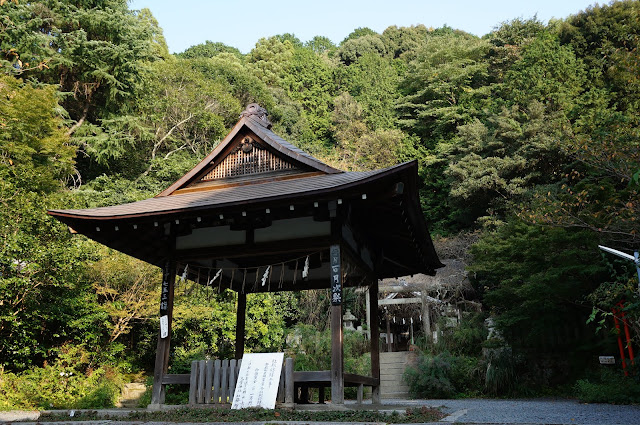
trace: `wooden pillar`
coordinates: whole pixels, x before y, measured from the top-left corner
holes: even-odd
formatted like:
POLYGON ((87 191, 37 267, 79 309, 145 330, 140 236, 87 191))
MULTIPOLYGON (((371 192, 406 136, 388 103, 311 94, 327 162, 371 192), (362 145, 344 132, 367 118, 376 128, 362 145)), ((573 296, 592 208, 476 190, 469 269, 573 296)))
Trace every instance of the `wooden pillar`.
POLYGON ((335 305, 331 307, 331 330, 332 352, 331 375, 331 398, 332 404, 344 404, 344 398, 343 364, 342 313, 342 305, 335 305))
POLYGON ((332 404, 344 404, 344 385, 343 362, 343 340, 342 317, 342 274, 340 248, 338 244, 330 246, 331 278, 331 331, 332 351, 331 374, 331 398, 332 404))
POLYGON ((413 323, 413 319, 411 316, 410 321, 410 344, 413 345, 414 345, 414 332, 413 323))
POLYGON ((427 301, 423 299, 423 312, 422 312, 424 332, 428 342, 433 339, 433 335, 430 316, 430 306, 427 301))
MULTIPOLYGON (((379 335, 380 335, 378 325, 379 321, 378 310, 378 282, 376 278, 369 287, 368 305, 370 306, 368 319, 371 324, 369 329, 370 331, 371 357, 371 373, 373 378, 380 379, 380 358, 379 335)), ((379 385, 372 388, 372 403, 376 404, 380 404, 380 387, 379 385)))
POLYGON ((245 329, 246 317, 246 304, 247 296, 246 294, 238 293, 237 317, 236 318, 236 330, 235 353, 235 358, 238 360, 242 359, 244 352, 245 329))
POLYGON ((371 316, 371 305, 370 296, 365 297, 366 303, 366 316, 367 328, 369 332, 369 338, 371 338, 371 331, 372 327, 371 316))
POLYGON ((163 280, 161 290, 160 313, 161 323, 161 327, 158 338, 154 371, 154 377, 152 393, 151 404, 157 406, 164 403, 165 397, 165 386, 162 382, 164 377, 167 373, 169 360, 171 336, 172 317, 173 311, 174 292, 176 273, 176 264, 174 259, 167 259, 163 271, 163 280))
POLYGON ((293 379, 294 371, 294 362, 292 358, 289 357, 285 359, 285 405, 290 407, 294 406, 295 395, 294 390, 294 377, 293 379))
POLYGON ((388 313, 385 314, 386 324, 386 331, 387 347, 387 351, 392 353, 393 349, 391 337, 391 331, 389 317, 388 313))

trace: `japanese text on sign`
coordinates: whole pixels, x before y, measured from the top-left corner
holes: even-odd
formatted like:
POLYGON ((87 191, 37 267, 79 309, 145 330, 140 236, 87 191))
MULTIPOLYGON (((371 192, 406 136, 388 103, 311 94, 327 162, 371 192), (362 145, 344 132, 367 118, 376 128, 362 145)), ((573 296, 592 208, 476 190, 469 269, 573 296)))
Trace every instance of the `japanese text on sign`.
POLYGON ((330 248, 330 256, 331 278, 331 301, 332 305, 341 305, 342 301, 342 287, 341 276, 340 245, 332 245, 330 248))
POLYGON ((242 362, 238 377, 232 405, 232 409, 238 409, 254 407, 260 407, 268 409, 274 409, 281 375, 284 353, 250 353, 243 356, 242 362))
POLYGON ((170 277, 169 273, 170 267, 170 263, 171 262, 167 261, 163 269, 163 278, 161 288, 160 312, 160 316, 168 315, 169 293, 169 281, 170 277))

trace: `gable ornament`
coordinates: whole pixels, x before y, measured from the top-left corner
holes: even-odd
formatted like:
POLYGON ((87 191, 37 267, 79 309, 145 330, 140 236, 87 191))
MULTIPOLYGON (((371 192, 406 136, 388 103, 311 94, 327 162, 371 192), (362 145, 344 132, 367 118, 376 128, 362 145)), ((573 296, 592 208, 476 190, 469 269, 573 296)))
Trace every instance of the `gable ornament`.
POLYGON ((256 118, 259 123, 268 129, 272 128, 272 124, 267 117, 268 113, 267 110, 256 103, 252 103, 247 106, 247 108, 241 113, 240 117, 252 117, 256 118))

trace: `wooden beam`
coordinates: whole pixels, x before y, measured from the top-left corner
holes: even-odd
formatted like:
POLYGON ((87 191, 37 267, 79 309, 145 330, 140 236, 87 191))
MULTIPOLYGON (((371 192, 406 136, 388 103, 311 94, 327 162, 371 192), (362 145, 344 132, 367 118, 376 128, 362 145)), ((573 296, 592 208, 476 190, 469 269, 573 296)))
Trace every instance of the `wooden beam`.
POLYGON ((367 376, 360 375, 348 373, 344 373, 344 379, 345 383, 349 386, 356 386, 360 385, 375 386, 379 385, 379 378, 375 378, 367 376))
MULTIPOLYGON (((310 386, 319 386, 325 384, 329 384, 331 380, 331 371, 327 370, 323 371, 297 371, 293 372, 293 380, 298 383, 308 384, 310 386)), ((372 377, 348 373, 343 373, 343 378, 346 385, 351 386, 363 385, 372 386, 379 384, 379 377, 372 377)))
POLYGON ((350 261, 354 263, 363 273, 366 276, 370 278, 373 276, 373 265, 367 264, 361 256, 348 245, 342 245, 343 255, 346 255, 350 261))
POLYGON ((219 247, 185 249, 176 251, 176 257, 179 261, 183 261, 199 259, 215 259, 232 258, 255 257, 261 255, 266 255, 283 254, 295 252, 312 252, 328 248, 332 242, 329 236, 321 237, 293 239, 284 241, 279 241, 264 243, 255 243, 250 245, 244 244, 219 247))
POLYGON ((412 297, 412 298, 387 299, 383 299, 379 300, 378 304, 381 305, 390 305, 411 304, 415 304, 420 303, 422 302, 421 298, 412 297))
POLYGON ((361 263, 363 268, 369 270, 373 270, 374 265, 372 256, 375 254, 369 243, 360 235, 355 226, 346 224, 342 226, 341 232, 343 244, 343 248, 348 249, 352 252, 352 256, 357 258, 357 260, 361 263), (370 252, 370 257, 366 258, 361 254, 365 249, 370 252))
POLYGON ((162 384, 181 384, 186 385, 190 384, 190 382, 191 374, 167 374, 165 375, 164 375, 162 380, 162 384))
MULTIPOLYGON (((369 312, 370 316, 368 318, 370 325, 371 363, 371 373, 372 377, 379 380, 380 376, 380 357, 379 334, 379 330, 378 325, 379 321, 378 314, 378 283, 377 279, 374 279, 369 287, 368 300, 369 312)), ((376 404, 380 404, 380 392, 379 381, 378 384, 372 388, 372 403, 376 404)))
POLYGON ((377 234, 379 229, 365 229, 365 231, 361 231, 362 224, 351 222, 341 228, 342 237, 346 243, 347 246, 352 249, 358 259, 364 264, 364 268, 371 270, 373 270, 378 259, 376 258, 379 254, 371 240, 370 235, 373 233, 377 234), (365 258, 361 254, 366 249, 369 253, 370 259, 365 258))
POLYGON ((430 235, 420 207, 420 202, 417 196, 417 191, 406 195, 403 202, 403 207, 407 214, 409 219, 414 227, 416 234, 415 246, 419 258, 425 268, 424 274, 435 275, 435 268, 443 267, 438 258, 432 243, 430 235))
POLYGON ((167 315, 167 335, 163 337, 162 328, 159 332, 154 371, 154 376, 151 405, 159 405, 164 403, 165 395, 165 384, 163 383, 164 377, 167 374, 170 350, 171 334, 171 330, 176 272, 176 264, 175 259, 171 258, 166 260, 163 272, 163 280, 161 292, 161 296, 160 317, 167 315))
POLYGON ((309 383, 316 384, 329 383, 331 380, 331 371, 327 370, 323 371, 297 371, 293 372, 293 378, 296 383, 309 383))
POLYGON ((242 359, 244 352, 245 327, 246 319, 246 305, 247 295, 242 293, 238 293, 238 301, 236 323, 236 330, 235 353, 235 358, 238 360, 242 359))
POLYGON ((425 291, 425 284, 418 284, 396 285, 388 285, 383 283, 379 287, 379 292, 394 292, 398 293, 417 292, 421 292, 425 291))

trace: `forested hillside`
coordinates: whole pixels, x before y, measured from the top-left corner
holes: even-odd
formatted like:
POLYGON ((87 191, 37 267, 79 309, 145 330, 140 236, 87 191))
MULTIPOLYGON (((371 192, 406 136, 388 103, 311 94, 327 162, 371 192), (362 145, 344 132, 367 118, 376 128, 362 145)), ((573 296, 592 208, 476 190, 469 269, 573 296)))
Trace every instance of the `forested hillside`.
MULTIPOLYGON (((359 27, 338 45, 320 34, 305 43, 290 33, 259 39, 250 53, 210 40, 174 55, 169 53, 160 26, 148 10, 130 11, 125 0, 0 0, 0 363, 0 394, 18 394, 0 401, 0 408, 48 403, 60 406, 91 405, 98 385, 106 395, 118 384, 103 377, 148 371, 152 367, 158 327, 159 270, 79 236, 45 214, 47 209, 106 206, 155 196, 201 160, 226 135, 247 104, 255 102, 268 109, 275 133, 344 171, 375 169, 414 159, 419 161, 422 209, 435 240, 461 240, 474 233, 469 271, 486 316, 492 315, 512 350, 512 361, 534 389, 572 382, 597 366, 597 354, 614 354, 612 307, 620 300, 627 300, 626 312, 636 344, 640 339, 640 306, 634 267, 601 254, 598 243, 631 253, 640 246, 640 2, 626 0, 592 8, 546 24, 534 18, 504 22, 482 38, 448 27, 389 27, 381 33, 359 27), (64 384, 68 395, 51 402, 19 379, 49 383, 55 389, 64 384), (553 330, 570 326, 581 339, 564 346, 553 330)), ((233 352, 235 298, 231 292, 209 296, 185 288, 176 298, 172 370, 183 370, 195 356, 229 356, 233 352)), ((247 350, 281 350, 288 330, 298 323, 324 327, 323 294, 259 294, 248 299, 247 350)))

